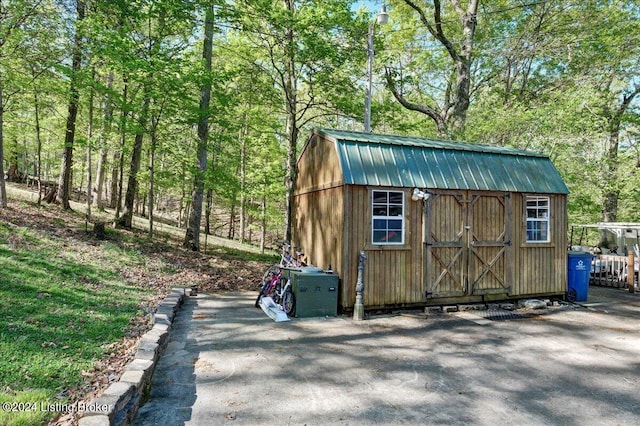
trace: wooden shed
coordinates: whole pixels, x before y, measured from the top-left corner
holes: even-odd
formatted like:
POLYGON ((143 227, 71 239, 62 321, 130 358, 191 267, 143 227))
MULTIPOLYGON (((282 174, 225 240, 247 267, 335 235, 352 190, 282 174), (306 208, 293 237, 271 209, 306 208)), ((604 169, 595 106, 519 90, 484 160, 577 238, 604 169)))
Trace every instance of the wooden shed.
POLYGON ((450 141, 324 129, 315 129, 298 157, 293 210, 293 243, 303 247, 313 265, 333 269, 340 277, 339 305, 346 312, 354 308, 359 255, 362 250, 367 256, 364 271, 364 308, 423 306, 547 296, 564 296, 567 288, 567 187, 548 156, 516 149, 450 141))

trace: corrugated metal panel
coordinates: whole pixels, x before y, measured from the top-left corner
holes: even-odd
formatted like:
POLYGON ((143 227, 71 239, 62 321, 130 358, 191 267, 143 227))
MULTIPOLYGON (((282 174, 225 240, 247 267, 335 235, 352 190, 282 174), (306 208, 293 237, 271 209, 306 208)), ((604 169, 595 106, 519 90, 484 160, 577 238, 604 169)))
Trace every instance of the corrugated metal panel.
POLYGON ((548 157, 537 153, 509 148, 467 143, 434 140, 418 138, 321 129, 316 132, 335 141, 338 155, 346 184, 462 190, 475 190, 569 194, 568 189, 554 165, 548 157))

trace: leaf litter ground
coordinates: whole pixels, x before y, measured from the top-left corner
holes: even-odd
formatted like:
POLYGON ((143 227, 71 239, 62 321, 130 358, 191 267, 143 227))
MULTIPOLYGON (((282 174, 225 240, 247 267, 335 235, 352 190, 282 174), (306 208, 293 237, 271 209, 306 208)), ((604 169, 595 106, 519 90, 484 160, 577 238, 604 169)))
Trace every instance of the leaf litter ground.
MULTIPOLYGON (((115 263, 118 250, 126 250, 128 254, 135 253, 134 261, 119 262, 118 273, 127 285, 147 291, 152 295, 145 300, 140 308, 148 313, 152 313, 172 287, 197 287, 199 292, 211 292, 256 290, 265 269, 273 260, 267 256, 246 255, 241 252, 232 253, 221 247, 215 247, 204 253, 190 251, 181 247, 181 242, 166 236, 149 240, 145 231, 124 231, 109 229, 104 240, 96 240, 90 225, 86 226, 84 218, 78 213, 65 211, 54 205, 39 207, 34 204, 21 202, 10 202, 9 208, 0 210, 0 224, 17 230, 9 233, 6 243, 13 249, 29 250, 34 243, 20 230, 25 229, 41 238, 53 240, 70 262, 95 261, 115 263)), ((125 366, 133 359, 140 338, 151 326, 149 314, 132 318, 123 339, 108 345, 107 350, 108 355, 95 363, 91 370, 83 372, 82 385, 76 388, 63 390, 60 396, 71 402, 91 399, 104 391, 113 381, 117 381, 125 366)), ((55 419, 51 424, 77 424, 77 419, 72 413, 55 419)), ((87 287, 99 288, 102 284, 92 276, 77 276, 87 287)), ((50 297, 45 293, 37 296, 43 298, 50 297)), ((68 326, 73 329, 74 323, 68 326)))

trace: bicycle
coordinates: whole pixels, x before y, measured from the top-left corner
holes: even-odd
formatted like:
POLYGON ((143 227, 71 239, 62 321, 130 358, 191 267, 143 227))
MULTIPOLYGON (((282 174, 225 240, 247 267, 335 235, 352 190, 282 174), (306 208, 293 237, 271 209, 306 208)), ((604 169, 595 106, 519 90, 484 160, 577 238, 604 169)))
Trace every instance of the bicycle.
POLYGON ((304 255, 303 251, 298 251, 299 247, 294 247, 296 250, 295 258, 291 253, 291 245, 286 242, 280 243, 281 257, 280 262, 270 266, 265 272, 262 279, 258 296, 255 302, 255 307, 259 307, 262 297, 271 297, 276 304, 288 315, 295 313, 295 296, 293 292, 291 283, 289 277, 282 277, 282 268, 291 268, 307 266, 303 259, 304 255))
POLYGON ((281 276, 283 271, 279 270, 273 273, 269 279, 263 283, 255 303, 258 308, 263 297, 271 297, 278 307, 288 315, 293 315, 295 308, 295 296, 292 289, 290 280, 286 277, 281 276))

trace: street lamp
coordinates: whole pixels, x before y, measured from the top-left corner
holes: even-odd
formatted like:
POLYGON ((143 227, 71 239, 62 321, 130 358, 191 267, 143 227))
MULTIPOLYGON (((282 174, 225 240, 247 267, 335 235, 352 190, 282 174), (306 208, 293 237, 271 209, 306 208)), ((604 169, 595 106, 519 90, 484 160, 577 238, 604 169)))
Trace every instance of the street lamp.
POLYGON ((380 11, 376 17, 376 19, 370 23, 368 31, 368 41, 367 64, 367 82, 365 102, 364 132, 371 132, 371 106, 372 88, 373 70, 374 48, 374 28, 376 24, 383 25, 388 22, 389 17, 386 11, 386 6, 382 5, 380 11))

